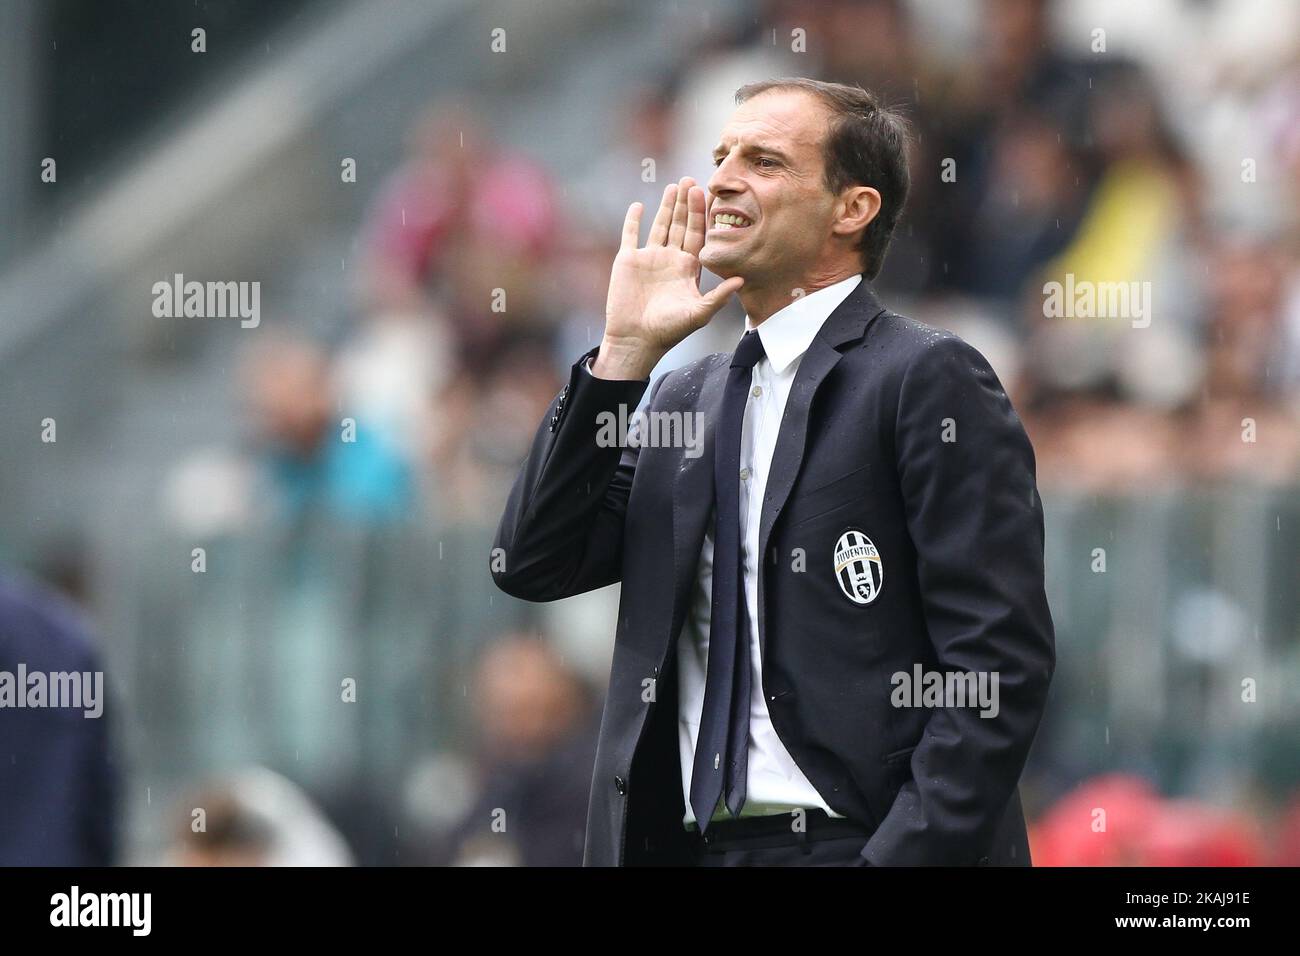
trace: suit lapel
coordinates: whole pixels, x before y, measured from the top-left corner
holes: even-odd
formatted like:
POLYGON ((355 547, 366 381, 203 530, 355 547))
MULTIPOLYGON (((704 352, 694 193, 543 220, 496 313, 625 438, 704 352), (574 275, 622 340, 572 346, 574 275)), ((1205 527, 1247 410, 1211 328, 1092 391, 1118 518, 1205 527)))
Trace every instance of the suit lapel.
POLYGON ((707 523, 714 500, 714 439, 729 368, 729 356, 721 353, 705 375, 697 400, 683 409, 684 413, 698 412, 702 414, 702 452, 697 458, 689 458, 683 453, 673 481, 671 514, 673 530, 674 584, 670 639, 675 639, 682 625, 690 599, 707 523))
MULTIPOLYGON (((784 506, 803 463, 810 410, 818 390, 827 376, 843 356, 840 346, 862 338, 870 322, 884 310, 865 277, 824 323, 802 359, 786 403, 769 472, 761 516, 759 536, 759 567, 763 566, 772 529, 784 506)), ((760 647, 766 649, 762 609, 764 596, 760 587, 760 647)))
MULTIPOLYGON (((871 320, 885 310, 865 278, 826 320, 801 361, 786 404, 771 465, 760 525, 759 554, 766 555, 769 536, 801 468, 811 405, 821 384, 842 356, 838 347, 861 338, 871 320)), ((703 413, 703 454, 693 459, 683 455, 673 481, 672 514, 674 552, 674 589, 670 639, 674 641, 683 623, 699 561, 707 522, 714 502, 713 466, 716 429, 729 367, 729 354, 719 354, 706 374, 693 410, 703 413)), ((760 640, 765 648, 765 636, 760 633, 760 640)))

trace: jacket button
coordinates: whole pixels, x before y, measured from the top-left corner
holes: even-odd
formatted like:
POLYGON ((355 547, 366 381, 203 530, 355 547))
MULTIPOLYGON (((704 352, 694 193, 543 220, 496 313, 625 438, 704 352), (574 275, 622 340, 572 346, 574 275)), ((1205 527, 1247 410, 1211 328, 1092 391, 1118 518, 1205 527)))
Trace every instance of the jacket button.
POLYGON ((614 780, 615 787, 618 793, 621 795, 625 794, 627 789, 626 781, 620 775, 615 775, 614 780))

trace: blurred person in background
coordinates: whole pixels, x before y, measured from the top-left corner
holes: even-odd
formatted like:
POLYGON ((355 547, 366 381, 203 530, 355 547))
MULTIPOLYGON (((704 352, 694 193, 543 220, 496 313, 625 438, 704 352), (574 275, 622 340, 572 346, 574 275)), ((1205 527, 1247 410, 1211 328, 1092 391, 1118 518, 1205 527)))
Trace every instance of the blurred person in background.
POLYGON ((384 341, 382 336, 345 353, 342 365, 307 335, 271 330, 260 332, 241 353, 234 385, 245 429, 238 447, 207 446, 191 452, 169 471, 162 489, 162 506, 172 526, 192 534, 215 535, 246 531, 257 525, 291 529, 316 521, 343 521, 366 527, 384 527, 408 520, 418 503, 420 457, 426 455, 427 424, 419 413, 427 409, 427 395, 412 396, 429 377, 422 356, 388 365, 404 339, 384 341), (388 366, 401 384, 360 397, 357 389, 374 380, 388 366), (411 420, 398 422, 396 411, 409 411, 411 420))
POLYGON ((1158 94, 1147 72, 1135 63, 1118 59, 1097 80, 1086 114, 1091 140, 1086 153, 1096 180, 1069 232, 1056 233, 1069 242, 1022 277, 1017 298, 1028 334, 1026 348, 1032 398, 1028 404, 1031 435, 1042 440, 1040 461, 1045 480, 1083 490, 1136 493, 1171 487, 1183 480, 1186 437, 1180 415, 1204 381, 1200 341, 1202 282, 1196 268, 1198 245, 1204 233, 1204 184, 1166 120, 1158 94), (1097 289, 1097 307, 1087 314, 1050 315, 1045 303, 1049 282, 1061 288, 1097 289), (1111 314, 1100 289, 1121 286, 1133 292, 1128 312, 1111 314))
POLYGON ((164 864, 180 866, 242 866, 265 867, 294 866, 352 866, 354 856, 338 832, 300 788, 282 776, 264 768, 256 767, 221 776, 193 791, 178 803, 172 840, 164 855, 164 864))
MULTIPOLYGON (((119 767, 112 733, 114 709, 103 699, 98 701, 99 716, 88 716, 84 707, 20 707, 0 693, 0 866, 108 866, 118 861, 119 767)), ((28 675, 64 673, 103 674, 103 665, 88 623, 76 606, 41 584, 0 572, 0 673, 15 682, 21 664, 28 675)), ((11 686, 13 693, 28 695, 28 686, 11 686)))
POLYGON ((439 508, 447 525, 476 524, 490 520, 492 493, 507 493, 518 462, 529 446, 536 426, 536 418, 548 403, 559 383, 549 337, 517 336, 496 354, 490 366, 477 375, 465 368, 435 396, 434 431, 432 450, 439 508))
POLYGON ((657 200, 660 190, 659 167, 675 154, 677 75, 670 75, 661 83, 647 85, 630 90, 621 99, 617 113, 609 122, 619 131, 610 147, 599 151, 590 166, 575 179, 583 185, 572 198, 577 214, 592 224, 591 235, 603 237, 611 227, 616 229, 625 209, 609 197, 616 195, 633 195, 648 205, 657 200))
POLYGON ((827 2, 806 3, 797 8, 800 15, 811 19, 819 40, 820 68, 825 78, 833 81, 858 83, 890 103, 913 99, 917 88, 932 88, 937 79, 918 36, 905 0, 831 0, 827 2))
POLYGON ((313 513, 368 523, 398 521, 408 514, 414 502, 414 475, 389 436, 369 420, 359 418, 340 407, 333 365, 324 350, 307 338, 287 335, 259 337, 246 353, 240 371, 241 393, 252 429, 252 441, 260 480, 264 481, 278 518, 293 523, 313 513), (355 432, 345 438, 343 418, 355 420, 355 432))
POLYGON ((472 689, 472 700, 477 726, 478 797, 455 830, 450 845, 450 862, 457 865, 580 866, 582 862, 587 803, 591 786, 598 718, 588 688, 544 640, 521 634, 504 634, 491 643, 480 658, 472 689))
POLYGON ((536 305, 558 219, 550 179, 537 163, 498 144, 467 104, 447 102, 432 106, 412 129, 407 162, 385 185, 365 227, 364 295, 367 312, 423 317, 425 321, 446 323, 457 362, 477 371, 513 331, 541 322, 536 305))
POLYGON ((978 20, 981 30, 974 55, 961 61, 941 92, 926 174, 938 179, 937 159, 951 159, 953 180, 931 185, 933 201, 915 206, 919 227, 932 239, 934 264, 930 272, 932 289, 993 298, 1006 309, 1031 272, 1067 243, 1091 180, 1075 151, 1087 140, 1088 72, 1080 62, 1060 50, 1049 33, 1047 0, 984 0, 978 20))
MULTIPOLYGON (((817 60, 815 75, 822 80, 860 85, 875 92, 885 103, 904 112, 917 134, 909 144, 909 166, 918 170, 938 170, 944 154, 935 154, 947 131, 945 75, 942 66, 922 38, 906 0, 821 0, 791 4, 786 18, 807 28, 813 39, 808 53, 817 60)), ((932 283, 935 242, 929 231, 932 208, 950 198, 953 184, 939 182, 937 176, 918 176, 913 179, 910 206, 895 234, 888 263, 876 285, 884 295, 918 295, 932 283)))
POLYGON ((1225 235, 1214 238, 1207 251, 1210 268, 1203 385, 1199 393, 1182 416, 1185 439, 1181 467, 1197 480, 1214 481, 1236 478, 1283 486, 1300 478, 1300 390, 1287 377, 1286 285, 1289 265, 1284 244, 1269 236, 1225 235))
MULTIPOLYGON (((675 77, 675 120, 670 136, 676 151, 666 159, 669 169, 683 170, 698 182, 706 182, 710 173, 709 155, 717 140, 717 132, 729 117, 728 105, 736 88, 758 77, 792 75, 807 67, 806 55, 793 52, 787 40, 798 27, 807 31, 815 22, 817 5, 801 0, 758 0, 749 15, 720 21, 711 18, 705 31, 685 19, 680 44, 679 71, 675 77), (784 42, 772 43, 773 32, 784 42)), ((653 211, 666 181, 661 178, 661 189, 644 208, 653 211)))

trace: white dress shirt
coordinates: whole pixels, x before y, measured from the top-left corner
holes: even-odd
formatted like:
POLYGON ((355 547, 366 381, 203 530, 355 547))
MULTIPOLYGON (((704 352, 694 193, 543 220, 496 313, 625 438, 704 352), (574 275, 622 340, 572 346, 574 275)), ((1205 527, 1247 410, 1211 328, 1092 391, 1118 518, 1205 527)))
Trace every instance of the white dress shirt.
MULTIPOLYGON (((758 614, 758 548, 762 504, 785 405, 801 360, 825 320, 857 286, 862 276, 856 275, 797 299, 756 326, 766 354, 751 371, 751 387, 742 430, 739 501, 745 597, 749 619, 750 657, 752 670, 746 798, 740 817, 787 813, 796 808, 817 808, 837 817, 791 757, 772 726, 763 689, 758 614)), ((703 709, 712 602, 713 518, 708 519, 692 600, 678 647, 679 715, 679 744, 685 808, 684 824, 695 822, 689 794, 696 742, 703 709)), ((720 799, 713 820, 732 816, 720 799)), ((755 328, 746 316, 746 331, 755 328)))
MULTIPOLYGON (((856 275, 796 299, 756 327, 766 354, 752 369, 750 396, 744 415, 738 479, 744 587, 749 623, 752 676, 746 798, 740 817, 788 813, 795 808, 817 808, 837 817, 791 757, 772 726, 763 690, 758 615, 758 541, 763 499, 785 405, 801 360, 825 320, 859 284, 862 276, 856 275)), ((704 699, 712 603, 713 519, 709 516, 691 601, 678 646, 679 742, 686 824, 695 821, 690 799, 691 776, 704 699)), ((713 820, 732 816, 720 799, 713 820)), ((754 329, 747 315, 745 330, 754 329)))

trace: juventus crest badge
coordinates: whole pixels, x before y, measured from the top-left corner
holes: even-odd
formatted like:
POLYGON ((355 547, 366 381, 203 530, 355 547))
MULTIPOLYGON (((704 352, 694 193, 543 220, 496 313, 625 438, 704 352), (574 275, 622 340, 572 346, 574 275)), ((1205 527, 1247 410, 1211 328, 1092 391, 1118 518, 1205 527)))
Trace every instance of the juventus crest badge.
POLYGON ((883 583, 883 564, 876 546, 861 529, 849 528, 839 537, 834 550, 834 570, 841 592, 856 605, 869 605, 879 596, 883 583))

